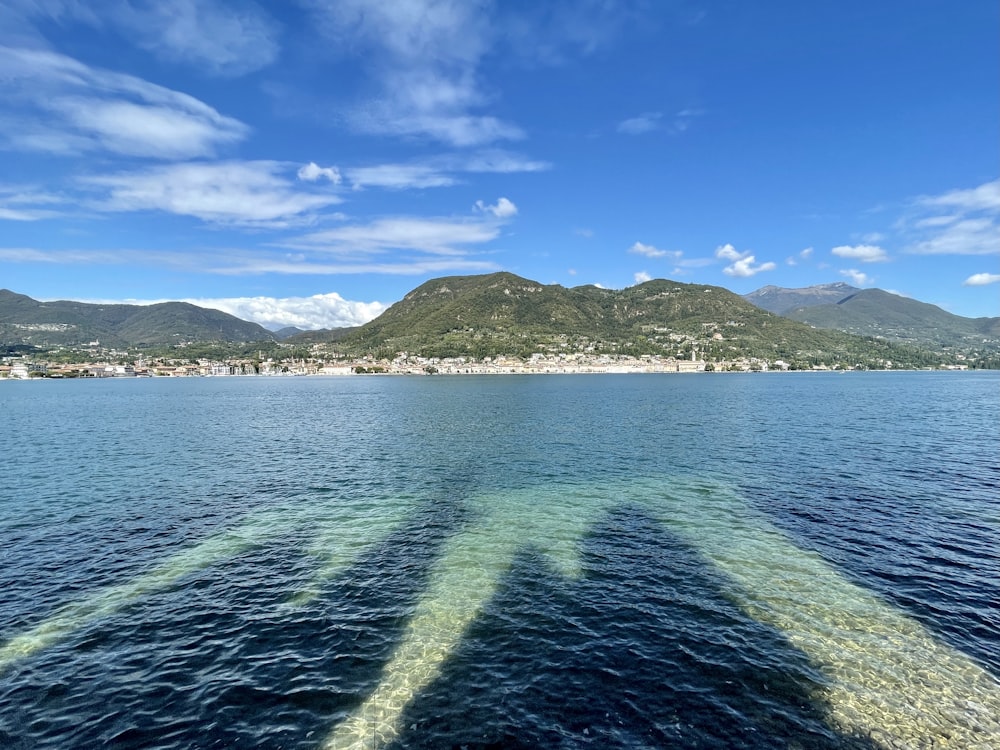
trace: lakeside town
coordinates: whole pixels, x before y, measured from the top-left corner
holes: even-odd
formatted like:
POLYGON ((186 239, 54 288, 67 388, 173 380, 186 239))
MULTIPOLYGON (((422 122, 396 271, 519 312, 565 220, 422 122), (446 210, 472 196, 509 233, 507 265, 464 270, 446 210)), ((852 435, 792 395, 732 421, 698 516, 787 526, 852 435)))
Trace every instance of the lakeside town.
MULTIPOLYGON (((844 371, 870 369, 859 365, 819 364, 798 368, 780 359, 771 361, 757 358, 744 358, 723 362, 706 362, 693 351, 690 359, 656 356, 599 355, 582 353, 534 354, 528 358, 497 356, 478 360, 466 357, 430 358, 415 356, 403 352, 391 359, 362 358, 347 360, 332 360, 321 357, 211 360, 207 359, 190 360, 140 357, 124 364, 120 357, 109 357, 91 362, 64 364, 11 356, 0 360, 0 380, 155 377, 324 376, 346 376, 372 374, 403 375, 596 374, 736 372, 783 372, 793 370, 824 371, 844 371)), ((938 369, 967 370, 966 364, 948 364, 938 369)), ((891 361, 886 361, 882 370, 896 369, 891 361)))

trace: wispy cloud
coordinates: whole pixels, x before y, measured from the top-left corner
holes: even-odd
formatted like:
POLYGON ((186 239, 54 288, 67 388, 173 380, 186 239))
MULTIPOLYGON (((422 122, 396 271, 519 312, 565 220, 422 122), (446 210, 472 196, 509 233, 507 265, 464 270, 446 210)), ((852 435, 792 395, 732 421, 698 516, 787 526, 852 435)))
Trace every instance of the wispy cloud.
POLYGON ((365 133, 429 138, 464 148, 520 139, 526 136, 520 125, 487 112, 497 99, 496 89, 483 77, 484 61, 490 55, 501 55, 514 64, 563 64, 569 56, 590 54, 617 36, 619 30, 642 14, 643 2, 630 1, 610 4, 602 0, 577 0, 545 3, 511 9, 502 3, 457 0, 387 0, 373 4, 370 0, 340 0, 334 4, 319 0, 300 0, 312 10, 317 26, 336 50, 344 50, 367 61, 364 69, 376 89, 363 105, 352 107, 345 115, 355 129, 365 133))
POLYGON ((270 161, 246 162, 196 162, 161 166, 144 170, 83 178, 80 183, 103 193, 92 205, 99 210, 112 212, 157 211, 194 217, 206 222, 223 225, 279 228, 307 223, 314 211, 340 202, 340 198, 332 193, 300 190, 284 175, 289 165, 270 161))
POLYGON ((63 205, 67 202, 64 197, 41 190, 31 186, 6 185, 0 184, 0 220, 19 221, 27 222, 40 220, 60 215, 64 212, 53 207, 63 205))
POLYGON ((203 264, 209 253, 194 253, 182 251, 170 252, 131 248, 65 248, 55 249, 27 247, 0 247, 0 260, 9 263, 40 264, 49 264, 62 266, 79 265, 116 265, 143 266, 193 271, 204 270, 203 264))
MULTIPOLYGON (((657 24, 648 12, 650 6, 646 0, 618 0, 611 2, 604 0, 548 0, 547 2, 518 5, 516 12, 490 19, 492 24, 517 59, 527 64, 564 65, 577 56, 587 56, 607 47, 620 37, 627 27, 635 25, 649 30, 657 24)), ((503 11, 507 5, 500 3, 498 8, 503 11)))
POLYGON ((163 61, 191 66, 199 72, 212 75, 235 76, 260 69, 272 63, 280 52, 279 38, 281 31, 279 24, 253 0, 86 0, 8 0, 0 10, 0 19, 7 27, 3 36, 35 44, 43 42, 37 28, 44 22, 77 23, 98 29, 107 34, 118 34, 123 41, 151 53, 163 61))
POLYGON ((274 274, 287 275, 352 275, 371 274, 400 276, 465 272, 472 273, 484 273, 500 270, 500 266, 494 262, 461 257, 441 258, 413 257, 382 261, 375 260, 357 261, 340 261, 308 260, 300 258, 254 256, 241 259, 227 258, 222 262, 206 269, 209 273, 231 276, 274 274))
POLYGON ((3 122, 1 138, 9 148, 65 154, 94 151, 168 159, 181 159, 214 155, 219 148, 243 140, 249 131, 244 124, 219 112, 191 96, 159 86, 135 77, 85 65, 67 56, 43 50, 0 47, 0 94, 21 104, 18 115, 8 115, 3 122))
POLYGON ((674 259, 679 259, 682 254, 680 251, 671 251, 659 249, 654 246, 642 243, 637 241, 629 248, 628 253, 639 255, 649 258, 661 258, 668 257, 674 259))
POLYGON ((996 212, 1000 211, 1000 180, 995 180, 970 189, 956 189, 937 196, 924 196, 916 200, 919 205, 934 208, 954 209, 962 212, 979 211, 985 211, 996 212))
POLYGON ((831 249, 832 254, 839 257, 857 260, 863 263, 878 262, 884 262, 889 260, 889 256, 884 249, 876 245, 857 245, 855 246, 838 246, 831 249))
POLYGON ((378 219, 364 224, 353 224, 308 234, 284 243, 286 247, 319 251, 343 257, 355 257, 397 251, 417 251, 431 255, 460 256, 468 253, 468 248, 490 242, 500 235, 500 226, 494 221, 445 218, 394 217, 378 219))
POLYGON ((649 281, 653 278, 647 271, 643 270, 635 273, 634 276, 634 280, 635 284, 641 284, 649 281))
POLYGON ((1000 250, 1000 179, 969 189, 954 190, 935 196, 923 196, 914 200, 907 215, 899 221, 897 227, 909 241, 905 249, 909 253, 933 255, 942 254, 967 255, 996 255, 1000 250))
POLYGON ((462 272, 476 273, 500 270, 500 266, 492 261, 456 255, 438 257, 416 253, 385 259, 370 258, 340 259, 330 260, 327 254, 320 252, 314 254, 278 252, 263 247, 251 250, 237 249, 199 248, 198 252, 182 251, 170 252, 131 248, 95 249, 65 249, 55 250, 26 247, 0 247, 0 261, 10 263, 69 265, 143 266, 226 276, 247 276, 273 274, 286 275, 321 276, 373 274, 398 275, 440 274, 462 272))
POLYGON ((663 114, 659 112, 648 112, 619 122, 616 129, 620 133, 630 135, 638 135, 657 130, 660 126, 663 114))
POLYGON ((462 173, 494 173, 505 174, 542 171, 552 168, 550 163, 525 157, 519 154, 499 149, 489 149, 466 154, 449 154, 406 163, 394 163, 349 167, 343 171, 354 188, 379 187, 390 189, 419 189, 449 186, 460 183, 462 173))
POLYGON ((378 187, 390 189, 417 189, 450 186, 457 182, 456 178, 444 172, 440 168, 426 164, 384 164, 364 167, 345 168, 345 173, 355 190, 367 187, 378 187))
POLYGON ((695 118, 703 114, 703 110, 691 108, 678 111, 671 119, 660 112, 648 112, 619 122, 616 128, 617 132, 627 135, 640 135, 655 131, 663 131, 672 135, 677 135, 688 130, 695 118))
POLYGON ((801 261, 807 260, 811 258, 814 252, 814 247, 807 247, 802 250, 795 256, 791 256, 786 259, 786 263, 791 266, 796 266, 801 261))
POLYGON ((486 149, 467 154, 455 155, 438 160, 442 167, 456 172, 510 174, 517 173, 530 173, 550 170, 553 164, 543 160, 533 159, 518 153, 501 149, 486 149))
POLYGON ((186 64, 217 75, 230 76, 243 74, 266 67, 276 59, 280 50, 278 39, 280 31, 277 23, 253 2, 226 3, 215 0, 155 0, 146 2, 116 3, 99 15, 109 24, 121 30, 125 37, 164 60, 186 64))
POLYGON ((477 203, 472 216, 434 217, 402 216, 382 217, 365 222, 356 222, 295 237, 274 244, 297 254, 263 259, 255 256, 245 258, 242 268, 249 272, 302 273, 307 269, 314 273, 367 273, 408 274, 430 272, 481 271, 497 270, 498 266, 494 261, 482 259, 486 246, 500 236, 504 224, 517 214, 516 206, 509 199, 499 198, 495 204, 477 203))
POLYGON ((378 82, 379 94, 348 114, 353 127, 364 132, 410 136, 424 136, 460 147, 475 146, 524 137, 520 127, 479 111, 491 101, 481 83, 478 70, 482 57, 488 52, 493 40, 488 16, 479 5, 461 0, 400 0, 396 2, 371 3, 364 0, 342 0, 336 3, 310 2, 321 29, 335 44, 362 54, 369 62, 368 71, 378 82))
POLYGON ((777 265, 773 262, 757 263, 754 255, 749 252, 738 252, 732 244, 728 243, 717 248, 715 252, 715 258, 731 261, 729 265, 723 268, 723 273, 729 276, 745 278, 753 276, 761 272, 773 270, 777 265))

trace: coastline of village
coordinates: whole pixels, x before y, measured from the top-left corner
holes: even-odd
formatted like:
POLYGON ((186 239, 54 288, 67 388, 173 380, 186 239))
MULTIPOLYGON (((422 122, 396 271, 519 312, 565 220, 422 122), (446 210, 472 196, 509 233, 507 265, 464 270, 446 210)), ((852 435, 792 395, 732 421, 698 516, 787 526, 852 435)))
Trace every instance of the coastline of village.
MULTIPOLYGON (((138 359, 130 364, 100 362, 57 364, 41 361, 10 361, 0 364, 0 380, 159 377, 253 377, 395 375, 421 376, 436 375, 533 375, 556 374, 650 374, 724 372, 734 373, 808 371, 852 371, 873 369, 857 365, 819 363, 804 367, 795 367, 780 359, 771 361, 755 358, 745 358, 722 362, 707 362, 693 355, 689 361, 651 355, 638 356, 577 354, 536 354, 527 359, 499 356, 477 360, 465 357, 443 358, 423 358, 402 353, 393 359, 364 358, 332 361, 319 358, 264 360, 241 359, 222 361, 204 359, 195 361, 138 359)), ((940 367, 949 370, 966 370, 968 365, 954 364, 940 367)), ((881 370, 899 369, 887 360, 881 370)))

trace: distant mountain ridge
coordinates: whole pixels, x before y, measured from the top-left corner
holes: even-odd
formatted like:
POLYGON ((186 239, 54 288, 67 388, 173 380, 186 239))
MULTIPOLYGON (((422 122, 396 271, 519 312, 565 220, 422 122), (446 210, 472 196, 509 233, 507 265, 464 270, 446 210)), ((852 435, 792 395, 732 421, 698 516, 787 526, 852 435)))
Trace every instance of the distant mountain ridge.
POLYGON ((241 344, 263 342, 302 347, 324 346, 336 356, 393 358, 399 351, 422 357, 529 357, 535 354, 584 353, 727 361, 738 359, 782 360, 801 366, 834 362, 849 366, 889 361, 906 366, 935 366, 961 355, 972 365, 993 366, 1000 361, 1000 318, 966 319, 939 308, 875 289, 860 290, 840 282, 793 290, 769 286, 743 297, 721 287, 657 279, 616 291, 593 286, 566 287, 542 284, 505 271, 492 274, 435 278, 415 288, 377 318, 358 328, 299 332, 294 327, 275 332, 222 312, 176 301, 152 305, 98 304, 67 301, 45 302, 0 289, 0 344, 10 351, 14 347, 85 346, 97 340, 103 347, 158 346, 197 343, 241 344), (785 311, 780 316, 763 307, 785 311))
POLYGON ((831 303, 836 303, 861 290, 842 282, 836 282, 801 288, 786 288, 775 286, 765 286, 753 292, 743 295, 744 299, 761 308, 782 316, 795 309, 831 303))
POLYGON ((858 335, 880 337, 942 352, 1000 351, 1000 318, 967 318, 950 313, 936 306, 877 289, 857 289, 841 282, 798 289, 786 289, 768 285, 743 297, 762 308, 821 329, 837 330, 858 335))
POLYGON ((182 302, 167 302, 150 305, 100 304, 65 301, 41 302, 5 289, 0 289, 0 342, 7 345, 22 344, 37 346, 84 346, 96 340, 105 346, 169 345, 194 341, 216 341, 229 343, 276 340, 273 334, 255 323, 245 321, 223 312, 182 302))

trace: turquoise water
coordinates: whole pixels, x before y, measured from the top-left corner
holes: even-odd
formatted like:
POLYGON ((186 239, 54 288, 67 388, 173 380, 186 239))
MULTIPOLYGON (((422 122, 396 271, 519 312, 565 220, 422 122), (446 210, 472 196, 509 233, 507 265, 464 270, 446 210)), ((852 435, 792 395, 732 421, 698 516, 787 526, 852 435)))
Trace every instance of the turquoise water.
POLYGON ((2 477, 0 495, 0 746, 29 748, 792 747, 997 747, 1000 736, 1000 373, 805 373, 760 375, 267 378, 0 383, 2 477))

